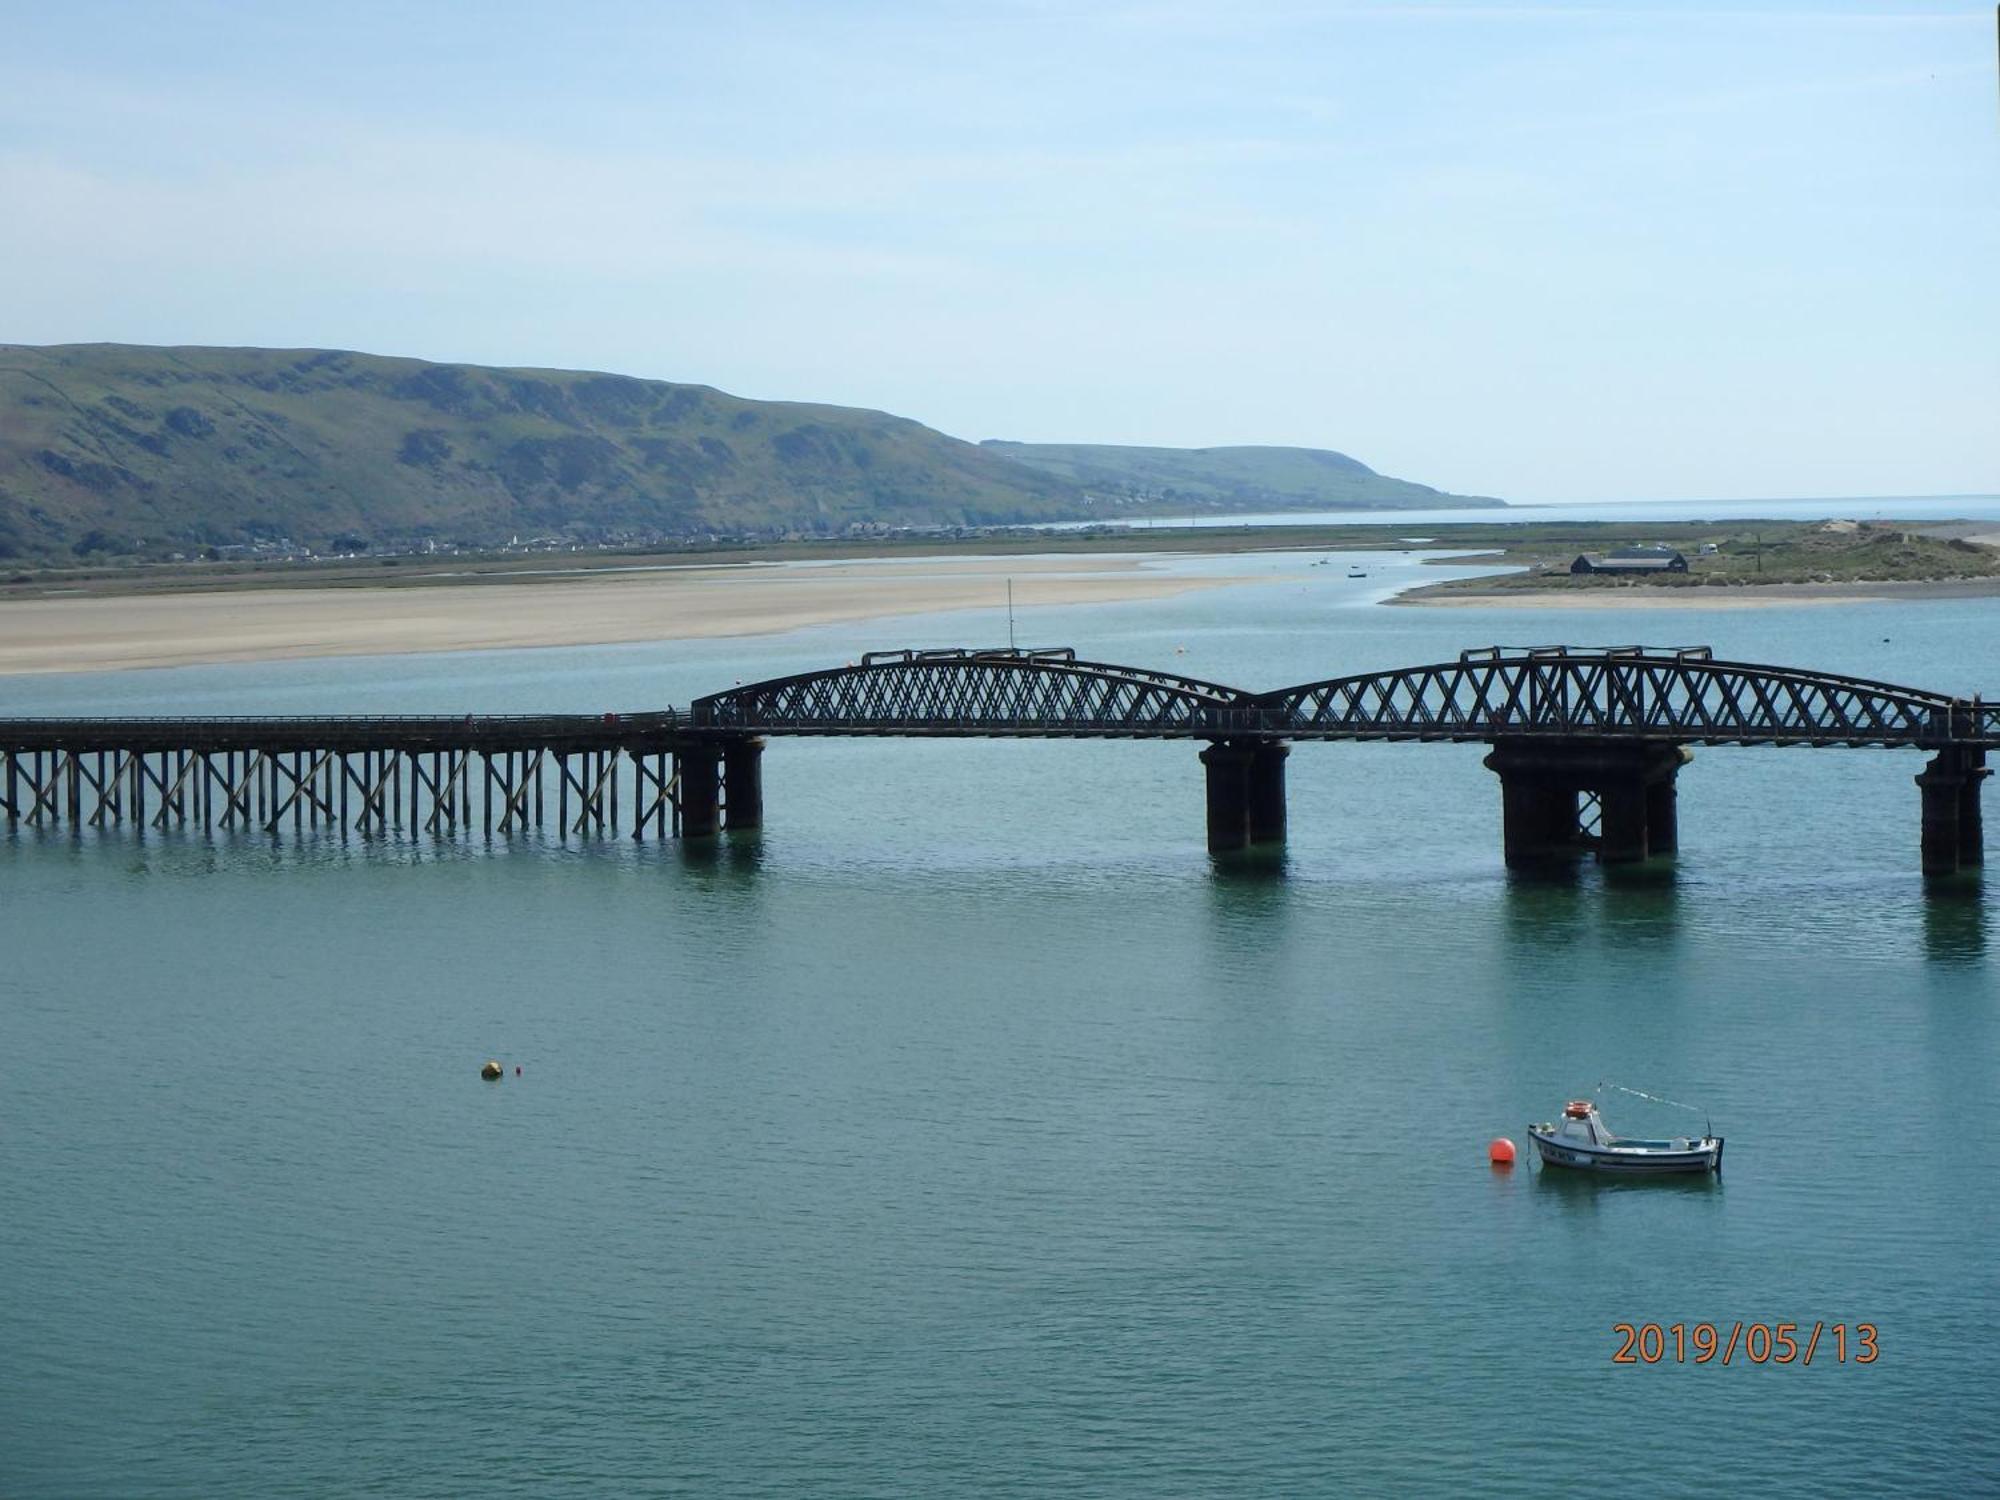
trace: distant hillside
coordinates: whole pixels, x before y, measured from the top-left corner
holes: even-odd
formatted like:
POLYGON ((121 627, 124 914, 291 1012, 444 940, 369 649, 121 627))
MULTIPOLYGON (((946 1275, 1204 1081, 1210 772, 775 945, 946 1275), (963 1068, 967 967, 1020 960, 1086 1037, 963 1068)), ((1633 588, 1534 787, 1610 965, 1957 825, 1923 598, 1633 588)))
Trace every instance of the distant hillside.
POLYGON ((434 539, 484 544, 544 533, 589 542, 760 530, 836 533, 852 524, 978 524, 1080 517, 1089 511, 1074 485, 901 418, 852 408, 743 400, 706 387, 591 373, 489 368, 327 351, 77 345, 44 348, 0 345, 0 557, 179 550, 287 538, 314 547, 434 539))
POLYGON ((1185 450, 965 443, 904 418, 846 407, 744 400, 708 387, 585 372, 477 367, 345 352, 106 345, 0 346, 0 558, 59 558, 297 547, 344 551, 439 544, 656 542, 709 535, 834 535, 859 527, 983 525, 1110 517, 1164 506, 1215 509, 1430 505, 1456 497, 1378 475, 1345 455, 1279 447, 1185 450))
POLYGON ((1079 444, 1036 444, 989 440, 980 447, 1081 487, 1098 497, 1225 511, 1311 509, 1470 507, 1501 506, 1500 500, 1448 494, 1423 485, 1383 476, 1343 453, 1309 448, 1246 446, 1188 449, 1079 444))

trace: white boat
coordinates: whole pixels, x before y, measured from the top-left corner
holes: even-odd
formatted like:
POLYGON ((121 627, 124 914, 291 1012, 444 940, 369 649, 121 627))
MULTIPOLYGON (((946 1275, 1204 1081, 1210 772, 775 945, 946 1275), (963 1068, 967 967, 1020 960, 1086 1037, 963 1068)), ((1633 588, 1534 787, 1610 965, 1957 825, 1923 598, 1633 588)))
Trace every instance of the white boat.
POLYGON ((1366 571, 1358 566, 1354 566, 1349 569, 1346 576, 1349 578, 1366 578, 1368 575, 1366 571))
POLYGON ((1720 1172, 1724 1139, 1713 1135, 1664 1139, 1642 1139, 1615 1135, 1604 1123, 1593 1100, 1573 1100, 1568 1102, 1559 1121, 1528 1126, 1529 1134, 1545 1165, 1632 1175, 1668 1173, 1720 1172))

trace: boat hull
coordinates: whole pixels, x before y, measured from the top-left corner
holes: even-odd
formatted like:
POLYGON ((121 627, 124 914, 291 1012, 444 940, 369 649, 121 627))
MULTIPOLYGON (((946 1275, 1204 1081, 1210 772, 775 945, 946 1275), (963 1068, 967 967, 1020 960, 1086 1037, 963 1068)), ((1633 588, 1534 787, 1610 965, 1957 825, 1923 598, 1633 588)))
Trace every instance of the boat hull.
POLYGON ((1721 1137, 1691 1145, 1687 1150, 1622 1149, 1589 1147, 1558 1140, 1531 1128, 1530 1135, 1545 1165, 1624 1176, 1719 1172, 1725 1143, 1721 1137))

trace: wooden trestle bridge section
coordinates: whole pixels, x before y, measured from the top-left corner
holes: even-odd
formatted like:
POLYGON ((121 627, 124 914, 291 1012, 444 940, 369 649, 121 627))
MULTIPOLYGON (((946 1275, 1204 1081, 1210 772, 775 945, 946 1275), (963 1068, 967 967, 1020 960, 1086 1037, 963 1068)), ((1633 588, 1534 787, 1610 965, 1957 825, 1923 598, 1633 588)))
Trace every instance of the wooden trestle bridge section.
POLYGON ((761 753, 771 736, 858 736, 1173 739, 1204 741, 1208 845, 1219 854, 1282 841, 1286 830, 1285 760, 1293 743, 1317 740, 1483 741, 1500 780, 1507 861, 1521 866, 1588 853, 1617 864, 1673 852, 1677 844, 1676 780, 1694 745, 1917 748, 1931 757, 1920 776, 1923 869, 1941 875, 1982 862, 1980 791, 1988 751, 2000 746, 2000 705, 1832 673, 1716 660, 1706 648, 1493 648, 1463 652, 1455 661, 1347 676, 1257 694, 1164 672, 1077 660, 1068 648, 873 652, 855 664, 732 688, 677 709, 631 714, 529 716, 0 720, 0 813, 10 825, 332 829, 445 835, 472 829, 503 835, 554 824, 564 833, 705 837, 762 826, 761 753))

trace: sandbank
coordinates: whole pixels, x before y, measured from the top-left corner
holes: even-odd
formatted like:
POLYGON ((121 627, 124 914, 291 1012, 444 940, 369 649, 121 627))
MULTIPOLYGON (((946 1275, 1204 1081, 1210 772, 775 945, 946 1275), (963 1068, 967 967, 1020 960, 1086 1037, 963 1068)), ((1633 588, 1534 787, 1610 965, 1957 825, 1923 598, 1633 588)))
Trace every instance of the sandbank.
POLYGON ((429 586, 229 590, 164 594, 46 597, 0 602, 0 675, 66 673, 320 657, 588 645, 766 634, 864 619, 977 609, 984 615, 961 633, 972 642, 1005 639, 1008 579, 1017 609, 1155 599, 1257 579, 1181 576, 1144 567, 1136 557, 928 558, 814 565, 693 567, 545 582, 459 582, 429 586))

